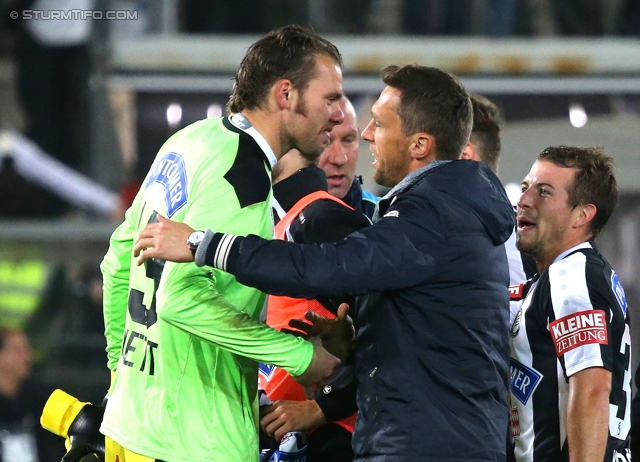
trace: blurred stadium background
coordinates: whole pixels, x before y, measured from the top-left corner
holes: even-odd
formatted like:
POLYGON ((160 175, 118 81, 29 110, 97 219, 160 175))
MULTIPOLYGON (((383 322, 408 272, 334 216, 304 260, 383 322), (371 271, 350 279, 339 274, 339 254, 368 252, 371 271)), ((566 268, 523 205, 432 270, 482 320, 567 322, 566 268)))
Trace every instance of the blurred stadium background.
MULTIPOLYGON (((538 153, 549 145, 600 145, 616 160, 621 199, 619 208, 599 239, 599 246, 623 280, 631 313, 634 352, 640 351, 640 321, 635 318, 640 305, 640 165, 640 0, 219 0, 212 2, 201 0, 0 0, 0 325, 24 325, 32 342, 35 377, 46 386, 60 387, 87 400, 101 400, 108 383, 102 326, 99 262, 106 251, 110 235, 164 140, 177 130, 201 118, 222 115, 235 72, 248 45, 268 30, 290 23, 309 24, 336 44, 344 56, 344 87, 357 109, 361 128, 367 124, 370 108, 383 86, 377 74, 384 65, 412 63, 440 67, 458 75, 468 90, 490 97, 503 111, 502 151, 499 174, 504 183, 520 183, 538 153), (89 11, 85 19, 52 19, 59 10, 89 11), (116 12, 113 20, 99 20, 109 11, 116 12)), ((367 189, 382 194, 373 182, 369 148, 362 142, 358 170, 367 189)))

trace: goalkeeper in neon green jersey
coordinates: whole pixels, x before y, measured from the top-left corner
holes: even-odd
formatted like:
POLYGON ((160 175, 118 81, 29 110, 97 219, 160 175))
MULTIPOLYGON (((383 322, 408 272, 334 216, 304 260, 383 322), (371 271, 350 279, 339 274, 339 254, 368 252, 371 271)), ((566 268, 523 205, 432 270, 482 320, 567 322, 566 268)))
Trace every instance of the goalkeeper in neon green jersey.
MULTIPOLYGON (((232 116, 199 121, 174 134, 161 148, 123 223, 115 230, 101 267, 104 278, 104 310, 109 368, 116 373, 100 431, 107 436, 107 462, 116 460, 109 454, 110 440, 138 455, 163 461, 244 462, 258 459, 257 361, 280 366, 306 385, 327 377, 340 362, 320 346, 271 329, 259 321, 265 295, 238 283, 232 275, 213 269, 153 260, 138 267, 132 253, 134 237, 159 214, 188 224, 195 229, 214 228, 232 234, 272 237, 270 166, 284 153, 294 147, 316 159, 328 143, 330 130, 344 119, 338 103, 342 95, 341 58, 335 46, 302 27, 288 26, 267 34, 250 47, 238 71, 228 108, 232 116)), ((194 235, 191 243, 195 251, 200 235, 194 235)))

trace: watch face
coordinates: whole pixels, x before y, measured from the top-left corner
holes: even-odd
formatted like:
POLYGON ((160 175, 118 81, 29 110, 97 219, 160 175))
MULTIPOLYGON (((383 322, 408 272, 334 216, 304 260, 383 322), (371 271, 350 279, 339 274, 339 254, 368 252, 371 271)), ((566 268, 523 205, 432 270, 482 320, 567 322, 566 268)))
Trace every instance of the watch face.
POLYGON ((193 249, 197 249, 198 246, 202 241, 204 237, 205 233, 204 231, 196 231, 191 234, 187 240, 188 245, 193 249))

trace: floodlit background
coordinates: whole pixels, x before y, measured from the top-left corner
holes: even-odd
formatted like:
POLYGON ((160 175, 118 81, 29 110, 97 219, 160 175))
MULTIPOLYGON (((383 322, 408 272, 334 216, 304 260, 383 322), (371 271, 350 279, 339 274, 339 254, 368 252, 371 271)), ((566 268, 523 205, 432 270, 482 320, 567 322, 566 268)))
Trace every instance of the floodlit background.
MULTIPOLYGON (((539 152, 550 145, 602 146, 616 161, 621 194, 620 207, 597 242, 624 284, 631 314, 634 352, 640 347, 640 284, 637 277, 640 255, 640 4, 637 0, 349 0, 102 0, 0 0, 0 326, 25 327, 32 345, 33 377, 45 388, 60 387, 87 400, 101 401, 109 381, 104 350, 99 263, 108 246, 108 237, 118 223, 162 143, 175 131, 197 120, 222 115, 235 72, 248 46, 269 30, 290 23, 309 24, 336 44, 344 56, 344 88, 356 107, 361 128, 368 122, 370 107, 384 86, 377 75, 384 65, 413 63, 439 67, 457 74, 468 90, 487 96, 501 107, 504 118, 499 175, 503 182, 519 184, 539 152)), ((373 184, 370 151, 363 141, 358 166, 365 188, 382 195, 385 191, 373 184)))

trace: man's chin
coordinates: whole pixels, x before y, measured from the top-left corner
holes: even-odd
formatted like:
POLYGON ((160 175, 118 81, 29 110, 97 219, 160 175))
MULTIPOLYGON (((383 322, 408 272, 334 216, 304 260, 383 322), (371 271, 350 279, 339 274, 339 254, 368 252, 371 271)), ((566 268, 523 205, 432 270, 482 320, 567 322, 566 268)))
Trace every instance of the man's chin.
POLYGON ((538 243, 525 240, 519 237, 517 237, 516 243, 516 247, 519 251, 528 255, 535 259, 538 254, 540 253, 541 247, 538 243))
POLYGON ((376 171, 373 178, 376 183, 381 186, 389 188, 393 188, 395 186, 399 183, 398 181, 394 181, 383 174, 380 170, 376 170, 376 171))
POLYGON ((309 148, 311 149, 298 149, 305 160, 311 163, 317 164, 318 161, 321 155, 324 150, 324 148, 317 149, 313 149, 309 148))
POLYGON ((328 193, 333 196, 341 199, 343 197, 342 192, 338 187, 338 189, 329 187, 328 189, 328 193))

